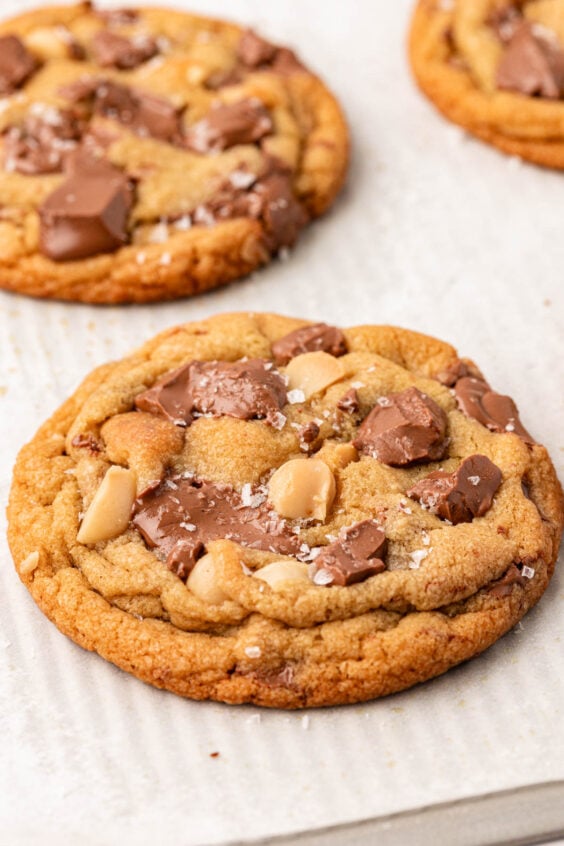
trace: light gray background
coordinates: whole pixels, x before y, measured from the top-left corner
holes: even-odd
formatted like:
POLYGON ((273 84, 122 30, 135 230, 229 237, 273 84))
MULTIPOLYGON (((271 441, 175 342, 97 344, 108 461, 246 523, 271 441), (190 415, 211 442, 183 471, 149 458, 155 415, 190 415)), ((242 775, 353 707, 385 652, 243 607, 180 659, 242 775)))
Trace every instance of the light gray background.
MULTIPOLYGON (((372 704, 300 714, 187 702, 149 688, 72 644, 44 619, 15 576, 6 544, 0 539, 0 819, 5 843, 214 844, 337 824, 527 784, 564 778, 564 642, 564 581, 559 571, 541 605, 486 655, 425 686, 372 704)), ((525 424, 550 449, 562 479, 564 472, 562 361, 564 239, 562 235, 563 176, 513 161, 468 138, 439 118, 417 92, 409 76, 405 46, 410 0, 302 0, 298 3, 251 0, 193 0, 192 9, 251 22, 272 38, 294 45, 340 96, 352 126, 354 158, 348 187, 332 213, 306 233, 291 258, 222 291, 190 301, 147 307, 93 308, 0 295, 0 495, 5 500, 16 451, 94 366, 123 354, 159 330, 180 321, 234 309, 271 310, 349 325, 362 322, 398 324, 442 337, 479 362, 494 386, 516 397, 525 424)), ((32 4, 0 0, 4 15, 32 4)))

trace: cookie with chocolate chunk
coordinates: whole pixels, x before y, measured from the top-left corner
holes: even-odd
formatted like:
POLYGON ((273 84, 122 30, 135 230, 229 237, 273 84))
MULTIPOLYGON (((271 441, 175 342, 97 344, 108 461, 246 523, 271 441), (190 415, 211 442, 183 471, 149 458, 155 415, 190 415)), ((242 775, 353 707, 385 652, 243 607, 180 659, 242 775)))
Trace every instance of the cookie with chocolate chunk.
POLYGON ((187 697, 292 708, 362 701, 390 693, 437 675, 487 648, 517 622, 542 595, 553 571, 564 520, 562 493, 547 452, 523 427, 515 403, 488 384, 484 375, 446 343, 393 327, 364 326, 348 329, 257 313, 223 315, 167 330, 120 362, 95 370, 18 456, 9 503, 9 540, 18 573, 40 607, 66 635, 145 681, 187 697))
POLYGON ((418 0, 412 24, 409 51, 414 75, 422 90, 445 116, 479 138, 508 153, 547 167, 564 169, 564 0, 456 0, 446 3, 441 0, 418 0))
POLYGON ((348 158, 348 134, 342 111, 329 90, 292 51, 237 25, 156 7, 103 11, 87 1, 74 6, 41 8, 0 24, 0 287, 29 295, 99 303, 140 302, 170 299, 198 293, 242 277, 294 246, 304 226, 330 208, 344 180, 348 158))

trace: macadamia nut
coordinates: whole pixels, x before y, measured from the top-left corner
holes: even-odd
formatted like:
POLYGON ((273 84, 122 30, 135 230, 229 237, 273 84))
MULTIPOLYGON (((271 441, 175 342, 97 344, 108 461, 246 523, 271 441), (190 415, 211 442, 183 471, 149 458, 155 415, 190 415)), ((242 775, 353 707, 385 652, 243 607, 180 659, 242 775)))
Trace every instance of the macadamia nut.
POLYGON ((282 465, 270 479, 269 486, 268 499, 280 516, 292 519, 312 519, 324 521, 335 497, 336 487, 334 476, 327 464, 317 459, 293 459, 282 465))
POLYGON ((306 400, 315 394, 320 392, 336 382, 344 378, 344 372, 343 367, 339 360, 325 352, 318 351, 299 355, 292 359, 287 366, 285 371, 289 381, 289 390, 301 390, 304 394, 306 400))
POLYGON ((78 543, 91 544, 116 537, 125 531, 129 523, 131 511, 136 495, 136 475, 132 470, 113 465, 107 471, 84 517, 77 536, 78 543))

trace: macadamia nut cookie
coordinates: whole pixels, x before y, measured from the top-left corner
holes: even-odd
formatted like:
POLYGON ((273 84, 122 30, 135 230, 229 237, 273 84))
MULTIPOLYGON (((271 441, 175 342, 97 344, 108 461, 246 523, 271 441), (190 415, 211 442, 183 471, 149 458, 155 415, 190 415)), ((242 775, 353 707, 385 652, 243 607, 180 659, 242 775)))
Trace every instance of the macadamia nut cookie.
POLYGON ((157 301, 198 293, 243 276, 294 245, 303 227, 330 207, 344 180, 348 157, 348 133, 340 107, 324 85, 291 50, 265 40, 251 29, 161 8, 101 10, 87 2, 71 6, 45 7, 0 24, 0 287, 35 296, 104 303, 157 301))
POLYGON ((486 649, 520 619, 545 591, 554 567, 563 524, 562 492, 546 451, 523 426, 513 400, 493 389, 471 361, 460 359, 451 345, 394 327, 368 326, 346 329, 265 314, 229 314, 167 330, 122 361, 97 369, 43 427, 18 456, 8 511, 10 545, 19 575, 40 607, 66 635, 147 682, 191 698, 291 708, 356 702, 388 694, 432 677, 486 649))
POLYGON ((418 0, 410 34, 410 55, 415 78, 424 92, 447 117, 473 134, 506 152, 548 167, 564 169, 564 95, 564 0, 427 0, 418 0))

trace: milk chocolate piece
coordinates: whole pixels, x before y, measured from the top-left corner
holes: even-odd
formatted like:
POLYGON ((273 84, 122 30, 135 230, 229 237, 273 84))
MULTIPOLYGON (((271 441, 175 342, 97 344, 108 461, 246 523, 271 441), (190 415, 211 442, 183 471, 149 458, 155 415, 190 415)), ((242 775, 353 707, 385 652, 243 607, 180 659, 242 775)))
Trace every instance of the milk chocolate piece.
POLYGON ((516 25, 497 70, 496 77, 497 87, 502 90, 512 91, 529 96, 538 96, 550 99, 559 99, 564 93, 564 51, 553 34, 524 20, 516 25))
POLYGON ((521 575, 521 571, 516 563, 512 563, 501 579, 495 581, 489 588, 487 592, 491 595, 498 597, 504 597, 509 596, 512 592, 513 585, 517 584, 522 587, 527 583, 527 579, 521 575))
MULTIPOLYGON (((254 178, 250 174, 248 180, 240 181, 229 178, 221 185, 213 199, 197 208, 191 217, 194 224, 212 225, 216 222, 239 217, 248 217, 261 220, 265 228, 264 241, 270 251, 274 252, 280 248, 292 246, 298 236, 299 232, 308 220, 308 215, 295 197, 291 186, 291 175, 277 164, 271 161, 266 172, 254 178)), ((237 174, 245 173, 241 168, 237 174)))
POLYGON ((387 545, 385 533, 374 520, 366 520, 352 526, 342 532, 337 540, 323 548, 315 560, 315 574, 312 581, 320 585, 339 585, 344 586, 362 581, 385 570, 386 566, 384 561, 387 545))
POLYGON ((347 353, 347 345, 344 335, 339 328, 322 323, 300 328, 279 339, 272 344, 272 354, 277 365, 286 365, 293 358, 306 352, 323 351, 331 355, 338 357, 347 353))
POLYGON ((435 374, 434 378, 442 384, 448 387, 452 387, 456 384, 458 380, 466 376, 483 379, 483 376, 477 367, 472 362, 460 360, 457 360, 447 368, 435 374))
POLYGON ((504 43, 508 43, 513 36, 517 27, 523 20, 521 12, 515 4, 509 4, 495 9, 489 17, 488 22, 499 39, 504 43))
POLYGON ((337 405, 338 409, 347 413, 352 414, 357 413, 360 408, 360 404, 357 391, 353 388, 351 388, 338 400, 337 405))
POLYGON ((252 29, 247 29, 242 35, 237 48, 238 57, 243 64, 250 68, 257 68, 269 64, 274 60, 277 50, 276 46, 259 36, 252 29))
POLYGON ((228 539, 247 547, 291 556, 299 551, 301 541, 278 516, 266 501, 257 506, 244 506, 240 494, 229 486, 174 475, 167 478, 155 489, 149 490, 136 501, 132 523, 141 533, 148 546, 157 549, 166 559, 167 566, 184 581, 200 556, 204 554, 206 544, 212 540, 228 539))
POLYGON ((93 77, 86 77, 63 87, 59 92, 73 103, 84 103, 96 113, 119 122, 140 136, 148 136, 173 143, 177 142, 181 135, 180 114, 178 109, 169 101, 137 89, 118 84, 110 80, 93 77))
POLYGON ((248 68, 255 70, 271 70, 282 75, 288 75, 303 70, 303 66, 293 51, 284 47, 279 47, 258 36, 254 31, 249 29, 245 31, 241 37, 238 47, 238 57, 241 63, 248 68))
POLYGON ((185 145, 190 149, 199 153, 218 152, 240 144, 253 144, 272 132, 273 128, 272 120, 267 110, 257 98, 247 98, 231 104, 224 104, 213 107, 205 117, 190 127, 185 135, 185 145))
POLYGON ((178 425, 190 425, 195 417, 205 414, 213 417, 228 416, 246 420, 255 419, 265 419, 267 423, 277 426, 281 417, 280 410, 286 403, 286 385, 280 374, 267 362, 261 359, 235 362, 206 362, 194 361, 168 374, 157 382, 155 386, 137 397, 135 403, 138 409, 163 416, 178 425))
POLYGON ((484 455, 473 455, 464 460, 458 469, 450 474, 444 471, 435 471, 407 491, 407 495, 438 516, 454 524, 465 522, 471 522, 474 518, 483 516, 491 506, 495 495, 502 481, 502 474, 498 467, 484 455))
POLYGON ((0 36, 0 97, 11 94, 15 91, 37 70, 39 63, 27 49, 22 41, 14 35, 0 36))
POLYGON ((269 249, 274 252, 283 247, 289 247, 293 246, 301 230, 308 221, 308 215, 293 193, 290 176, 285 173, 275 173, 258 182, 254 190, 262 202, 261 216, 266 228, 265 240, 269 249))
POLYGON ((376 458, 383 463, 393 466, 404 466, 414 462, 435 461, 443 458, 448 447, 446 414, 434 400, 413 386, 401 392, 381 398, 360 426, 357 437, 352 443, 361 452, 376 458))
POLYGON ((11 172, 15 171, 27 175, 34 175, 61 172, 67 157, 76 147, 84 130, 84 123, 78 119, 71 110, 59 110, 47 108, 44 114, 29 114, 21 126, 9 127, 4 136, 4 170, 11 172))
POLYGON ((91 48, 96 62, 103 67, 113 67, 125 70, 133 69, 150 59, 158 53, 158 46, 156 40, 149 36, 141 35, 130 38, 107 31, 102 30, 95 35, 92 41, 91 48))
POLYGON ((132 186, 126 175, 108 162, 91 160, 83 156, 77 158, 67 179, 45 199, 39 209, 40 223, 40 245, 42 253, 55 261, 75 260, 114 250, 126 243, 128 214, 132 204, 132 186))
POLYGON ((528 444, 532 445, 536 443, 531 435, 525 430, 520 421, 517 407, 511 398, 497 393, 484 380, 471 377, 463 377, 457 381, 454 390, 460 410, 469 417, 473 418, 492 431, 497 432, 513 432, 528 444))
POLYGON ((109 118, 117 120, 140 136, 147 135, 160 140, 172 142, 180 136, 180 117, 178 109, 165 99, 109 81, 104 81, 97 86, 95 98, 95 111, 109 118))
POLYGON ((320 426, 314 421, 310 421, 310 422, 302 426, 298 430, 298 436, 300 443, 300 449, 303 451, 310 451, 311 445, 314 444, 318 437, 320 432, 320 426))

